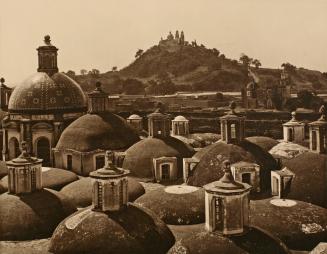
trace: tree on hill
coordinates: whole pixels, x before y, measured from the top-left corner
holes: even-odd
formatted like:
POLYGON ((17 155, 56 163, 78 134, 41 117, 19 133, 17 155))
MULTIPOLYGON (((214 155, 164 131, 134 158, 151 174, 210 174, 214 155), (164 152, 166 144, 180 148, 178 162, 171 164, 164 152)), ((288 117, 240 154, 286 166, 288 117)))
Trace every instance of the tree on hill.
POLYGON ((257 59, 253 59, 251 63, 255 66, 256 70, 257 69, 261 66, 261 62, 257 59))
POLYGON ((245 66, 249 66, 252 61, 252 58, 249 57, 243 53, 242 53, 239 59, 241 63, 245 66))
POLYGON ((70 70, 69 69, 66 73, 69 77, 74 78, 76 74, 75 73, 74 71, 70 70))
POLYGON ((144 52, 142 49, 138 49, 135 55, 135 58, 139 58, 144 52))
POLYGON ((80 72, 81 75, 85 75, 89 72, 85 69, 81 69, 80 72))
POLYGON ((323 77, 327 79, 327 72, 323 72, 322 75, 323 77))
POLYGON ((285 71, 287 71, 291 73, 294 73, 296 69, 296 66, 293 65, 289 63, 284 63, 280 66, 283 67, 285 71))
POLYGON ((129 79, 124 80, 122 85, 123 87, 123 91, 127 94, 131 95, 132 94, 144 94, 144 90, 145 86, 142 82, 136 79, 129 78, 129 79))
POLYGON ((113 72, 117 71, 118 67, 117 69, 117 66, 113 66, 112 69, 113 72))
POLYGON ((219 57, 220 51, 215 48, 214 48, 211 50, 213 54, 217 57, 219 57))

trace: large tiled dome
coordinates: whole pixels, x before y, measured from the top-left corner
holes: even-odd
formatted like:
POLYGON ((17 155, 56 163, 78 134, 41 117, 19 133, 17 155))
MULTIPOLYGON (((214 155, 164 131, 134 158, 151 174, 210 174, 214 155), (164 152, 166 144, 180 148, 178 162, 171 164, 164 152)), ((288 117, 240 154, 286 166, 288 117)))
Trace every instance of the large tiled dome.
POLYGON ((80 86, 73 80, 64 74, 62 73, 56 73, 50 77, 46 72, 37 72, 28 78, 15 88, 9 100, 9 112, 46 112, 56 110, 67 112, 81 112, 86 111, 87 105, 86 98, 80 86))

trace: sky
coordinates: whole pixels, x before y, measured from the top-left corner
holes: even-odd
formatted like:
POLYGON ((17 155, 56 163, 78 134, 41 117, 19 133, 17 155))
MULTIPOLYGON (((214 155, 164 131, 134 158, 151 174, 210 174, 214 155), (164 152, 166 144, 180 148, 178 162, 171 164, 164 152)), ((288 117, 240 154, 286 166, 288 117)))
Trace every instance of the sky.
POLYGON ((327 0, 188 0, 53 0, 0 0, 0 76, 5 77, 8 85, 16 85, 35 72, 37 68, 37 47, 43 44, 43 35, 50 34, 53 44, 59 48, 58 63, 60 71, 73 70, 78 73, 82 69, 98 69, 102 72, 110 71, 113 66, 123 68, 132 62, 137 49, 145 50, 158 43, 161 37, 165 38, 170 31, 183 30, 187 41, 197 40, 198 44, 203 44, 209 48, 216 48, 230 58, 238 59, 242 52, 252 57, 259 59, 264 67, 279 68, 283 62, 289 62, 297 66, 327 72, 327 0))

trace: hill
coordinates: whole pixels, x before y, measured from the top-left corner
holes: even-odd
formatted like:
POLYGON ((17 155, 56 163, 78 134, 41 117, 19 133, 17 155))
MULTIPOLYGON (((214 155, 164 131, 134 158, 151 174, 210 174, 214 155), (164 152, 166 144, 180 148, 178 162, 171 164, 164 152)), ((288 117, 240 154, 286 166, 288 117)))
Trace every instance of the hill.
MULTIPOLYGON (((249 80, 247 73, 247 65, 236 60, 227 58, 216 49, 209 49, 202 45, 197 45, 195 41, 191 43, 186 42, 169 35, 166 40, 161 40, 158 44, 145 51, 141 50, 137 52, 135 61, 119 71, 111 71, 101 74, 96 73, 84 75, 79 75, 74 77, 81 85, 84 90, 88 91, 94 87, 95 80, 100 80, 103 84, 105 90, 112 93, 146 94, 166 94, 173 93, 177 91, 239 91, 249 80)), ((293 85, 294 92, 305 89, 316 91, 319 90, 327 90, 327 75, 318 71, 314 71, 301 68, 297 68, 291 64, 287 64, 288 71, 293 85)), ((280 77, 281 69, 258 68, 252 67, 259 80, 259 85, 264 87, 278 84, 280 77)))

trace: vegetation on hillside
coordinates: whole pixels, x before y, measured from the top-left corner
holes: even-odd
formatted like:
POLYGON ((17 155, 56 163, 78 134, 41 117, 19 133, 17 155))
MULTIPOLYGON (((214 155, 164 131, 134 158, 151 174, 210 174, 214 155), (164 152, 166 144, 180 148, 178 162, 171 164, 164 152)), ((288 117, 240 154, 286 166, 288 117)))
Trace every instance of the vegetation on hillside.
MULTIPOLYGON (((261 68, 261 64, 260 60, 252 58, 244 54, 241 55, 239 61, 235 60, 229 59, 217 49, 209 49, 202 45, 198 46, 194 41, 192 44, 177 45, 160 43, 145 51, 141 49, 136 50, 134 62, 120 70, 115 65, 109 72, 100 74, 97 69, 87 70, 80 70, 81 75, 77 75, 72 71, 68 71, 67 74, 79 82, 85 91, 93 90, 96 79, 102 82, 104 88, 107 92, 114 93, 137 94, 169 94, 179 91, 240 91, 249 81, 247 68, 251 67, 258 77, 260 81, 258 86, 271 86, 279 83, 281 70, 277 69, 261 68)), ((287 62, 280 65, 289 73, 292 83, 294 92, 305 90, 312 91, 323 90, 327 90, 327 73, 299 68, 287 62)))

